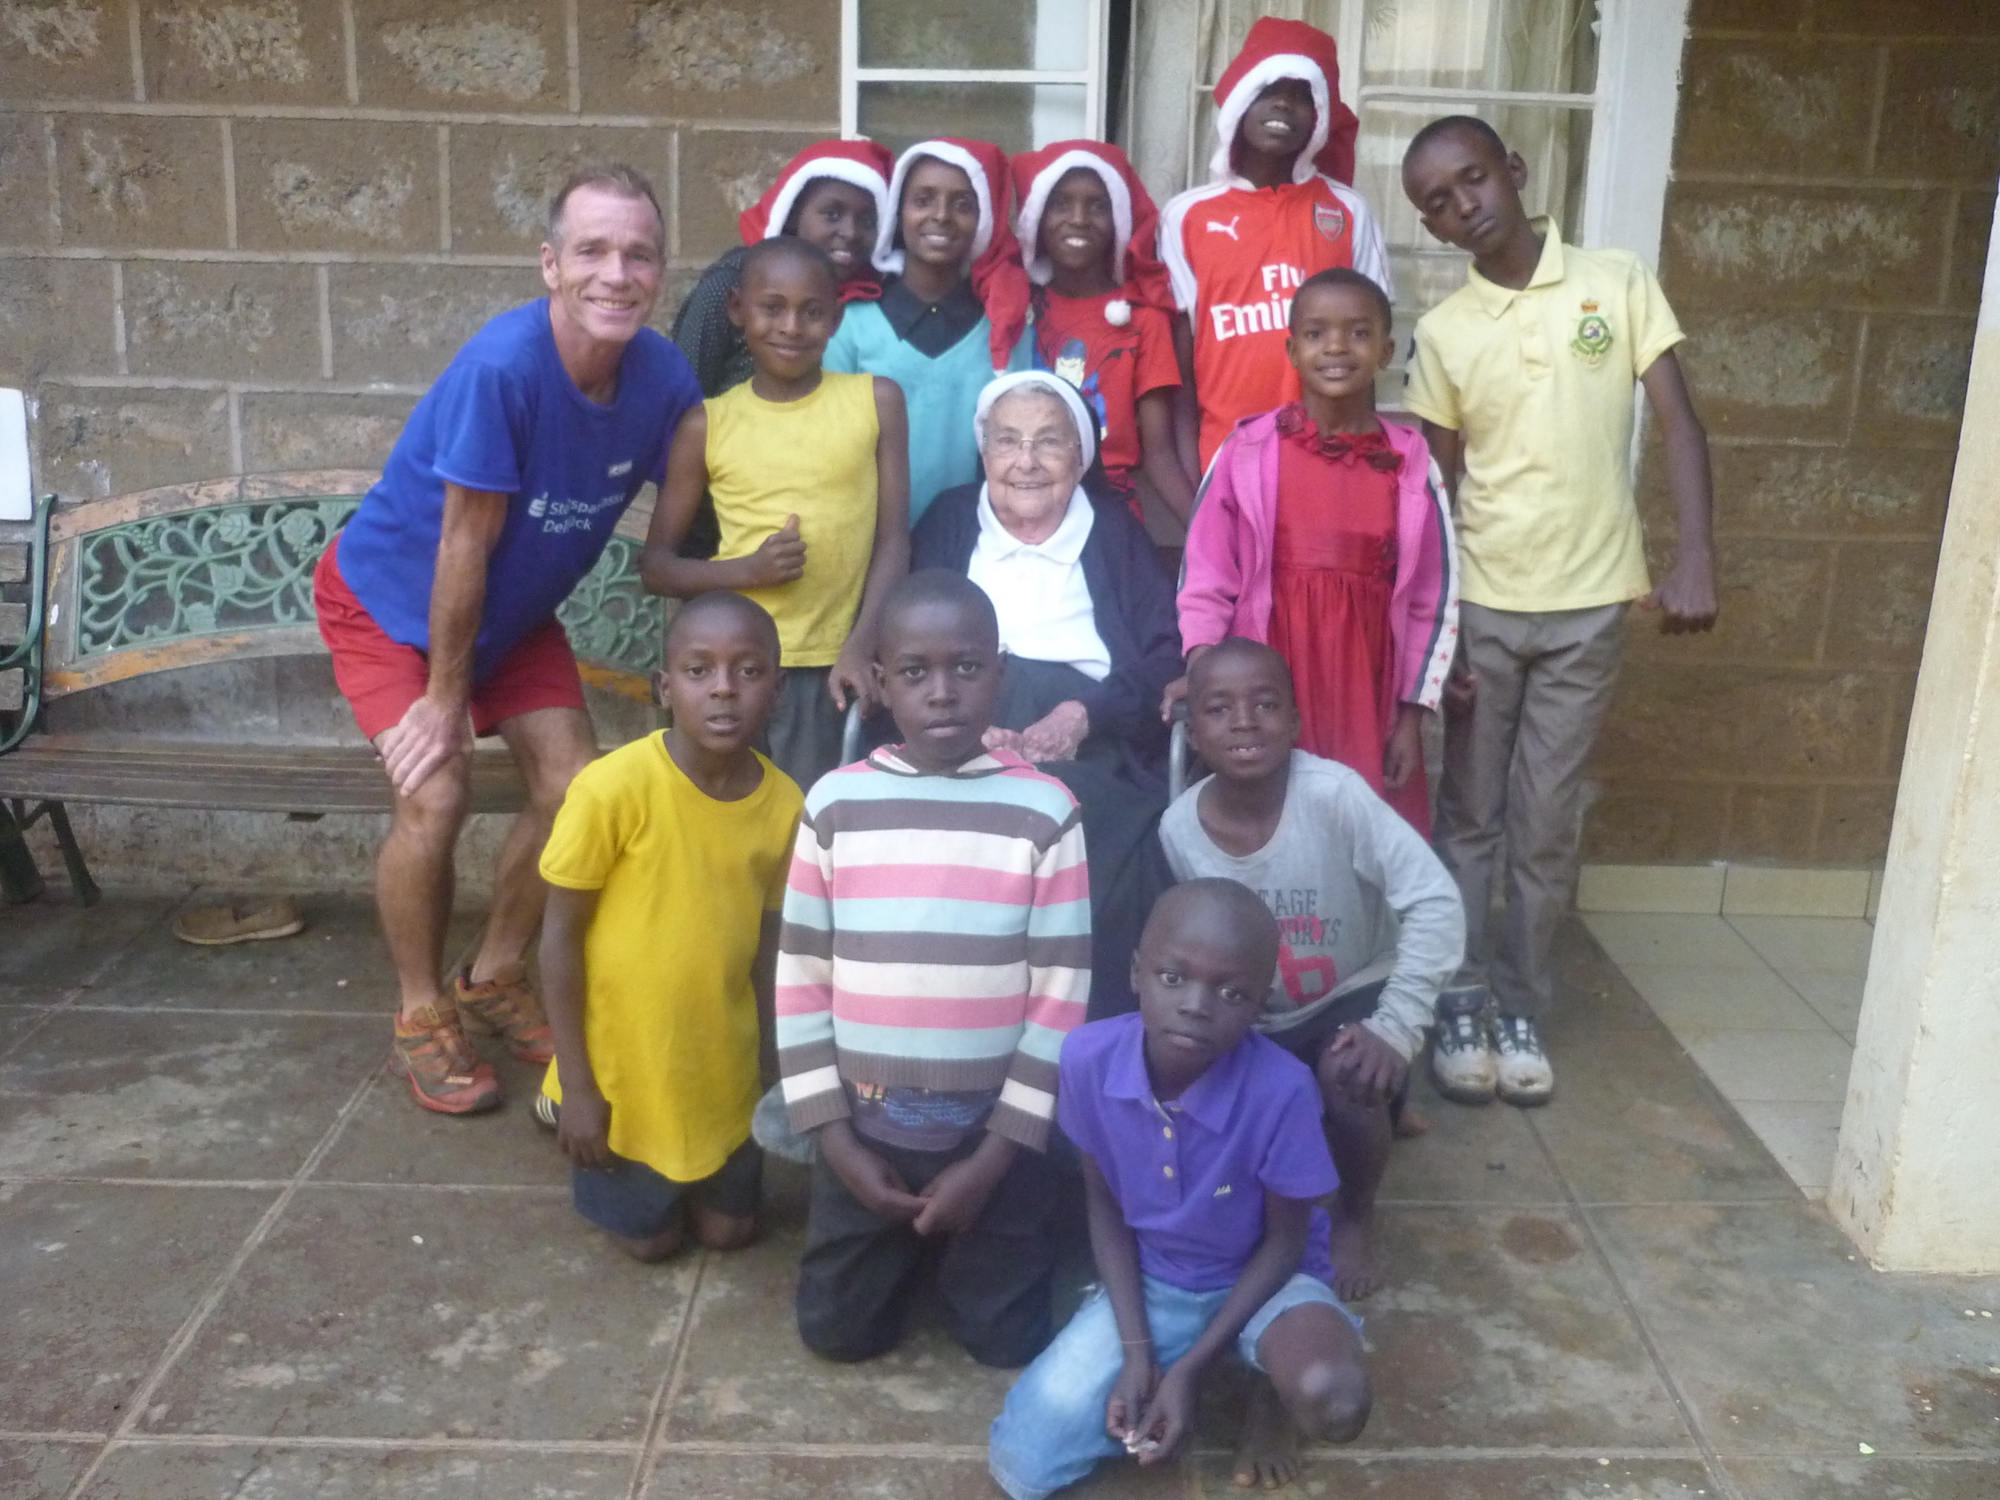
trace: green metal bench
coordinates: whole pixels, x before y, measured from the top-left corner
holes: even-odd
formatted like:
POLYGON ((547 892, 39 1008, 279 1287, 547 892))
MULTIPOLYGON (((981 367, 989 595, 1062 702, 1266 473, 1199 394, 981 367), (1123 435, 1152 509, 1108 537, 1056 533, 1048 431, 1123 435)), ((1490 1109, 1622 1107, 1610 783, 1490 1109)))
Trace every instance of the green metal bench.
MULTIPOLYGON (((80 902, 97 893, 63 804, 90 802, 166 808, 283 812, 296 818, 389 810, 391 793, 372 749, 349 730, 348 743, 288 743, 218 722, 213 732, 170 738, 92 723, 80 730, 47 722, 68 698, 118 692, 117 685, 211 663, 324 655, 311 600, 311 570, 375 476, 365 472, 323 471, 226 479, 83 502, 40 502, 30 542, 0 545, 0 576, 21 599, 0 599, 0 886, 9 900, 30 900, 43 886, 21 835, 36 821, 49 821, 80 902)), ((642 591, 636 571, 647 515, 629 511, 599 563, 560 610, 588 684, 648 703, 664 622, 662 602, 642 591)), ((472 810, 513 811, 522 799, 519 776, 504 750, 475 752, 472 810)))

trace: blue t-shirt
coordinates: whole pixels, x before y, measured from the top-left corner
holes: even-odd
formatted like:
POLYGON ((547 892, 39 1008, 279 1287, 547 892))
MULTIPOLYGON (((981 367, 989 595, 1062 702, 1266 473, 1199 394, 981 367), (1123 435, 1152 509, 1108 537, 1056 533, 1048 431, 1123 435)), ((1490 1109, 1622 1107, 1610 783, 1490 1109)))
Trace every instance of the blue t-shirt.
POLYGON ((644 483, 662 480, 670 439, 682 415, 703 399, 690 365, 672 344, 653 329, 642 329, 624 353, 613 403, 601 406, 583 395, 560 362, 545 298, 495 317, 465 344, 412 412, 378 480, 341 534, 336 559, 341 575, 368 613, 392 640, 427 651, 429 614, 447 482, 508 496, 508 515, 488 564, 484 605, 475 648, 474 681, 487 679, 510 648, 551 617, 600 556, 622 513, 644 483))

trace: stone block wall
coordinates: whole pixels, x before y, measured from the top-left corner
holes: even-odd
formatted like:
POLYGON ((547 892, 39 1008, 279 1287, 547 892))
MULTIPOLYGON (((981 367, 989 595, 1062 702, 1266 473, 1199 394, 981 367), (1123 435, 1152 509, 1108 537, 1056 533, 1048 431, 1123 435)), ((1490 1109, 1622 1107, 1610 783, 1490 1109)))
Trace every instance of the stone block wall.
POLYGON ((667 209, 671 269, 655 322, 664 327, 694 274, 735 238, 735 216, 801 144, 838 131, 838 4, 830 0, 0 0, 0 384, 25 387, 33 404, 32 452, 39 488, 74 496, 104 495, 234 472, 379 465, 414 402, 463 339, 491 314, 541 293, 537 252, 549 192, 582 159, 625 159, 650 175, 667 209))
MULTIPOLYGON (((1642 616, 1632 628, 1627 673, 1596 763, 1602 792, 1587 830, 1590 858, 1637 862, 1727 859, 1792 864, 1870 865, 1883 859, 1950 481, 2000 162, 2000 5, 1963 0, 1694 0, 1662 249, 1662 280, 1690 336, 1681 355, 1714 448, 1722 621, 1713 636, 1665 638, 1642 616)), ((1674 522, 1655 445, 1645 462, 1641 496, 1657 572, 1668 561, 1674 522)))

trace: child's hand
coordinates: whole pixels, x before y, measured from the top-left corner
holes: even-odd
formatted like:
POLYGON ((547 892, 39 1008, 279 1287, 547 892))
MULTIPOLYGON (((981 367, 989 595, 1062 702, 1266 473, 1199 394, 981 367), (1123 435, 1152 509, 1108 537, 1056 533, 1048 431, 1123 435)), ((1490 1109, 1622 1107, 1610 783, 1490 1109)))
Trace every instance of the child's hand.
POLYGON ((1322 1079, 1341 1090, 1355 1105, 1372 1106, 1385 1102, 1402 1086, 1409 1064, 1391 1044, 1363 1025, 1351 1024, 1340 1028, 1321 1056, 1322 1079))
POLYGON ((913 1219, 926 1205, 924 1200, 908 1192, 907 1185, 893 1166, 863 1144, 845 1119, 828 1123, 817 1132, 817 1144, 821 1157, 853 1196, 873 1215, 896 1223, 913 1219))
POLYGON ((1167 1461, 1190 1429, 1195 1409, 1197 1375, 1185 1359, 1169 1369, 1161 1378, 1139 1422, 1142 1445, 1134 1450, 1141 1467, 1167 1461))
POLYGON ((1414 704, 1402 704, 1384 752, 1383 780, 1386 790, 1400 790, 1422 768, 1422 751, 1421 728, 1423 710, 1414 704))
POLYGON ((1160 1372, 1153 1359, 1151 1346, 1126 1346, 1124 1364, 1107 1401, 1105 1424, 1108 1435, 1116 1441, 1133 1445, 1141 1435, 1140 1420, 1160 1381, 1160 1372))
POLYGON ((1666 579, 1651 592, 1636 601, 1640 608, 1663 613, 1659 628, 1665 634, 1706 632, 1714 627, 1719 611, 1713 564, 1710 558, 1697 554, 1679 558, 1666 579))
POLYGON ((558 1117, 558 1145, 576 1166, 591 1169, 609 1169, 618 1163, 608 1144, 610 1109, 608 1102, 599 1091, 572 1088, 565 1090, 558 1117))
POLYGON ((1161 717, 1164 722, 1171 723, 1174 717, 1176 708, 1186 701, 1188 690, 1188 679, 1184 673, 1181 677, 1168 684, 1164 691, 1161 703, 1161 717))
POLYGON ((922 1236, 965 1233, 975 1224, 1012 1161, 1017 1146, 1012 1142, 989 1132, 974 1153, 942 1169, 918 1195, 924 1204, 911 1226, 922 1236))
POLYGON ((789 516, 783 528, 765 538, 756 550, 745 559, 750 573, 748 586, 758 588, 780 586, 797 580, 803 575, 806 559, 806 547, 800 535, 798 515, 789 516))
POLYGON ((982 734, 982 747, 989 752, 1005 750, 1015 754, 1025 754, 1021 732, 990 725, 982 734))
POLYGON ((851 700, 859 704, 866 715, 875 705, 870 664, 866 654, 851 637, 841 651, 829 674, 827 687, 834 704, 845 714, 851 700))

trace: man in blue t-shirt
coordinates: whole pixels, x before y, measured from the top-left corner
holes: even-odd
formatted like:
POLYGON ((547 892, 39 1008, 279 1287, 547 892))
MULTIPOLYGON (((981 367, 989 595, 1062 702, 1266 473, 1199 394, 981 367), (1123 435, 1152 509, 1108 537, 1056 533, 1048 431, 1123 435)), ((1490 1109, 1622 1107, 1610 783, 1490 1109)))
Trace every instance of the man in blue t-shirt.
POLYGON ((549 297, 495 317, 463 347, 414 410, 378 481, 314 573, 315 604, 338 684, 394 786, 393 822, 377 861, 377 905, 401 992, 391 1063, 424 1109, 460 1115, 498 1106, 500 1081, 466 1042, 464 1021, 498 1032, 517 1058, 547 1063, 554 1047, 539 999, 525 980, 524 954, 540 923, 545 892, 536 864, 570 780, 597 752, 575 659, 555 611, 597 560, 638 488, 662 478, 671 433, 701 395, 688 361, 647 323, 660 287, 664 242, 662 213, 646 178, 626 166, 579 170, 554 198, 540 259, 549 297), (473 738, 499 733, 522 770, 528 799, 499 856, 489 922, 473 962, 441 989, 444 935, 451 908, 453 850, 467 810, 473 738))

